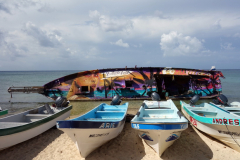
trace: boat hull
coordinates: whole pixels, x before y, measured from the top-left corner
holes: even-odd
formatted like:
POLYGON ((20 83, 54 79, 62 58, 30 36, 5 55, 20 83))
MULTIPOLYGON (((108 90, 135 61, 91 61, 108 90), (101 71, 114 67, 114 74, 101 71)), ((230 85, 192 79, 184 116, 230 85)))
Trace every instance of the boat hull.
MULTIPOLYGON (((227 145, 239 152, 240 152, 240 133, 239 126, 230 125, 214 124, 205 123, 197 120, 190 116, 188 112, 184 109, 183 104, 181 106, 182 111, 186 118, 190 121, 191 125, 203 132, 217 139, 227 145)), ((215 119, 213 118, 213 122, 217 120, 215 119)), ((220 120, 223 121, 223 120, 224 119, 220 120)), ((216 119, 218 120, 220 119, 216 119)), ((234 123, 234 120, 233 121, 234 123)))
MULTIPOLYGON (((13 134, 9 134, 4 136, 0 136, 0 150, 2 150, 4 149, 12 146, 30 139, 46 131, 56 125, 56 121, 65 119, 70 116, 70 108, 68 111, 53 119, 47 122, 42 124, 35 127, 31 127, 31 129, 25 130, 21 132, 18 132, 13 134)), ((34 124, 32 125, 37 125, 35 124, 34 124)))
POLYGON ((102 128, 104 129, 98 128, 91 128, 87 129, 81 128, 75 128, 70 129, 64 128, 58 128, 67 134, 72 140, 76 145, 80 153, 80 154, 83 158, 87 157, 90 153, 102 145, 118 136, 121 132, 123 129, 125 122, 125 120, 123 120, 121 124, 116 128, 102 128))
POLYGON ((0 116, 7 114, 8 114, 8 110, 2 110, 4 111, 0 111, 0 116))
POLYGON ((175 142, 180 136, 183 130, 186 130, 184 129, 166 130, 146 130, 136 129, 138 130, 138 134, 140 138, 144 140, 146 144, 147 144, 151 147, 161 156, 163 152, 175 142), (169 137, 173 137, 174 138, 169 138, 169 137))

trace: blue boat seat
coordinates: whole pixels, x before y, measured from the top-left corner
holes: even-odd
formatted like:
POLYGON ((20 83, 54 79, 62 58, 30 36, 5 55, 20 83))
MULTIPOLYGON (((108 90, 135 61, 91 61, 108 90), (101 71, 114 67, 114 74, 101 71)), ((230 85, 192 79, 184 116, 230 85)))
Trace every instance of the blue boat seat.
POLYGON ((122 118, 122 117, 125 113, 126 112, 120 111, 96 111, 96 118, 122 118))

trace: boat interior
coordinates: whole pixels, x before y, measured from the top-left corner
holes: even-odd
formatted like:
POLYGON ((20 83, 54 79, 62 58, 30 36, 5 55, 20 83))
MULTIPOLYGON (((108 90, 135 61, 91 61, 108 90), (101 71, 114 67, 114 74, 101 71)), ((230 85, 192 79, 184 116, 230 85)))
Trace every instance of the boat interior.
POLYGON ((47 104, 44 106, 42 106, 38 108, 27 111, 17 114, 16 114, 2 118, 0 120, 0 129, 15 127, 19 126, 33 122, 34 122, 47 117, 53 114, 50 114, 55 112, 56 112, 57 109, 51 109, 51 107, 47 104), (49 114, 49 112, 50 112, 52 113, 49 114))
POLYGON ((94 109, 83 115, 74 119, 71 120, 74 121, 80 121, 78 120, 85 121, 117 121, 121 120, 125 117, 128 106, 128 103, 126 103, 122 105, 110 105, 103 103, 102 104, 94 109))
POLYGON ((240 108, 227 107, 223 108, 217 106, 213 104, 203 103, 202 104, 196 105, 195 104, 192 108, 191 106, 187 107, 189 105, 185 105, 187 109, 200 116, 211 118, 222 118, 220 117, 230 118, 232 114, 229 114, 227 111, 228 111, 237 115, 240 115, 240 108), (224 111, 225 109, 226 111, 224 111))
POLYGON ((173 100, 169 100, 167 101, 144 101, 144 102, 137 114, 133 119, 132 121, 149 122, 159 123, 161 122, 168 123, 175 122, 173 123, 180 122, 186 122, 188 121, 184 118, 180 118, 182 117, 177 113, 179 112, 178 110, 172 101, 173 100))

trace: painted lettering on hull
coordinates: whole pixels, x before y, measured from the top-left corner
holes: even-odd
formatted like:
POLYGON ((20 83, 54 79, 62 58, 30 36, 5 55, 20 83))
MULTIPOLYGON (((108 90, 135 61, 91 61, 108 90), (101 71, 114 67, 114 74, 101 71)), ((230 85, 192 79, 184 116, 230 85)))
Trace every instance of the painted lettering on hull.
POLYGON ((224 119, 218 118, 213 118, 212 121, 213 124, 219 124, 230 125, 234 125, 238 126, 239 124, 239 120, 237 119, 226 119, 222 118, 224 119))
POLYGON ((190 116, 190 121, 193 125, 197 127, 197 122, 194 118, 190 116))
POLYGON ((115 123, 102 123, 100 127, 98 128, 115 128, 115 123))
POLYGON ((100 134, 90 134, 89 136, 90 138, 95 137, 100 137, 109 135, 109 133, 104 133, 100 134))

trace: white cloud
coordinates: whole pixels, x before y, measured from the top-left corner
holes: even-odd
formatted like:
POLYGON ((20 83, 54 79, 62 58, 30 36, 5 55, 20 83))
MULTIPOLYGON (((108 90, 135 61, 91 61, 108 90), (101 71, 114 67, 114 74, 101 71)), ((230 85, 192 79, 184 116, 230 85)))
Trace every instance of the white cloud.
POLYGON ((122 39, 117 40, 119 41, 114 42, 110 42, 110 44, 111 44, 123 47, 128 48, 129 46, 129 44, 128 43, 124 43, 122 40, 122 39))
POLYGON ((172 56, 189 55, 195 53, 200 53, 203 48, 201 41, 194 37, 193 38, 189 36, 183 36, 183 34, 178 34, 177 32, 173 31, 168 34, 163 34, 161 37, 160 43, 161 49, 165 53, 162 55, 167 56, 172 56))
POLYGON ((101 29, 107 32, 112 31, 112 32, 123 31, 127 31, 132 28, 132 21, 126 18, 112 18, 106 15, 102 15, 96 10, 94 11, 89 11, 89 17, 93 19, 97 24, 98 25, 99 25, 101 29))
POLYGON ((240 33, 236 33, 232 36, 235 37, 236 37, 240 38, 240 33))
POLYGON ((232 44, 227 42, 223 44, 221 44, 221 49, 228 50, 233 50, 235 48, 231 46, 233 45, 232 44))
POLYGON ((56 47, 63 44, 60 43, 60 42, 62 38, 60 35, 62 35, 57 31, 48 33, 40 28, 39 28, 34 24, 31 22, 27 22, 25 26, 24 31, 29 35, 35 38, 41 46, 46 47, 56 47))

